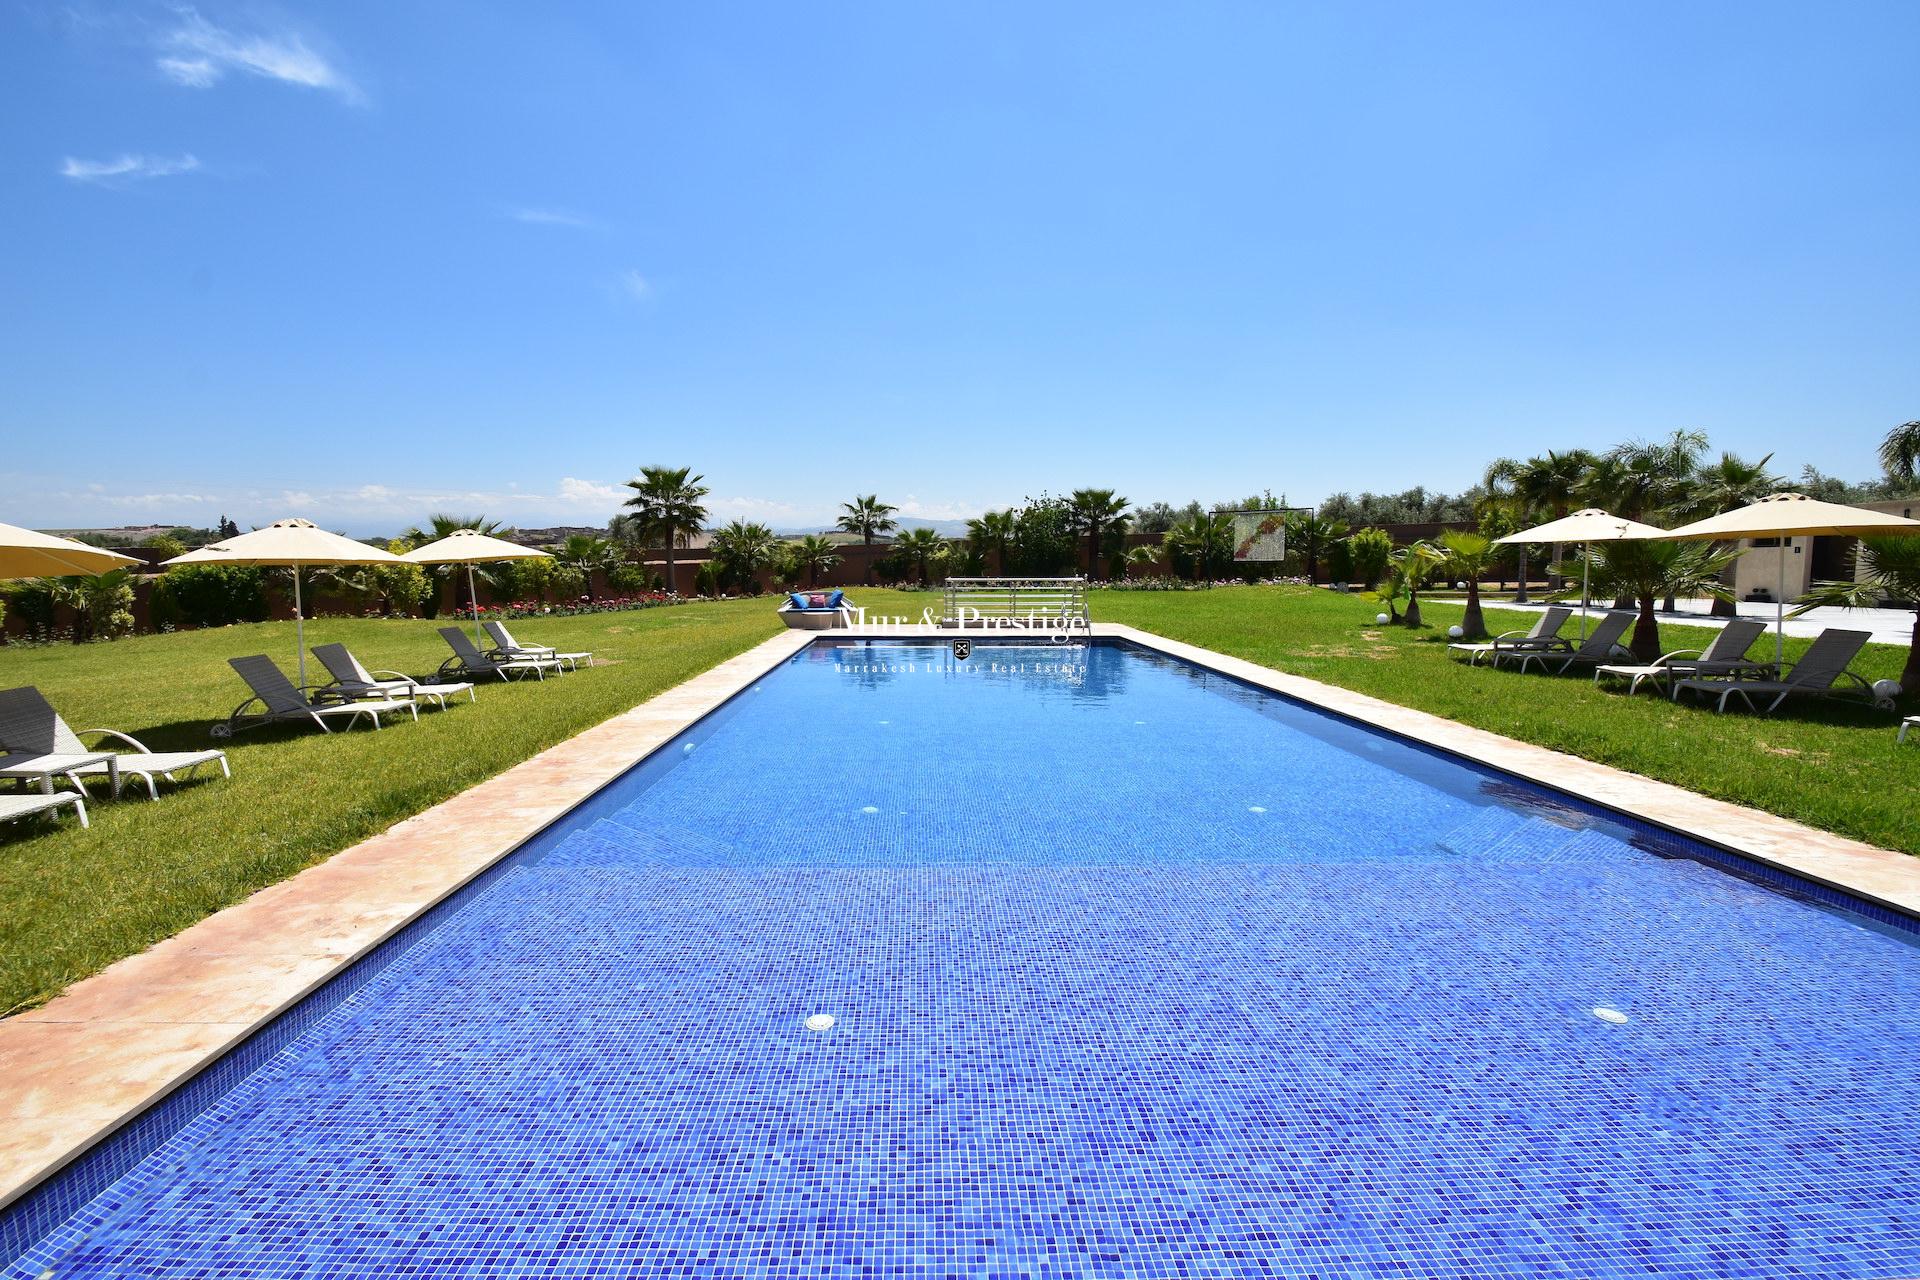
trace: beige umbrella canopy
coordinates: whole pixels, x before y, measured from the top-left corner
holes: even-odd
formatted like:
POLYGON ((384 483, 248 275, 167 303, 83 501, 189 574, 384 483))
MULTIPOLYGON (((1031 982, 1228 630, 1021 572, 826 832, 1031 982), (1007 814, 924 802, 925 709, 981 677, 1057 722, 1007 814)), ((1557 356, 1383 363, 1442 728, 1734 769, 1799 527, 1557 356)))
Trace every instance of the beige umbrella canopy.
POLYGON ((142 564, 137 559, 82 543, 6 524, 0 524, 0 579, 102 574, 116 569, 142 564))
MULTIPOLYGON (((1703 541, 1727 541, 1756 538, 1790 538, 1796 536, 1860 536, 1920 534, 1920 521, 1812 498, 1798 493, 1779 493, 1740 508, 1685 525, 1660 536, 1676 540, 1703 541)), ((1787 549, 1783 544, 1779 558, 1779 584, 1776 594, 1776 664, 1782 660, 1787 549)))
MULTIPOLYGON (((304 519, 290 518, 219 542, 211 543, 164 562, 164 567, 213 564, 292 567, 406 563, 395 554, 323 529, 304 519)), ((305 687, 304 619, 299 573, 294 573, 294 598, 300 686, 305 687)))
POLYGON ((445 537, 407 552, 403 559, 416 564, 466 564, 469 581, 469 592, 475 625, 476 643, 485 646, 480 634, 477 599, 472 565, 514 559, 547 557, 548 552, 499 539, 472 529, 458 529, 445 537))
MULTIPOLYGON (((1498 544, 1579 542, 1587 545, 1597 541, 1645 540, 1668 537, 1665 530, 1591 507, 1539 526, 1497 539, 1498 544)), ((1583 583, 1580 634, 1584 637, 1587 617, 1588 585, 1590 578, 1590 557, 1583 555, 1583 583)))

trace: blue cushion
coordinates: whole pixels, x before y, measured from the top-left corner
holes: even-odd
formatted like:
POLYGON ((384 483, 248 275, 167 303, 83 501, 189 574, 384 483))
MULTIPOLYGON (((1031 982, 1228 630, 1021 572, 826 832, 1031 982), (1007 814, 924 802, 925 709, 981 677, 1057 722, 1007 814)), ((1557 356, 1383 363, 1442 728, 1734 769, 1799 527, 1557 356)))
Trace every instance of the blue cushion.
POLYGON ((795 609, 803 610, 808 607, 806 595, 800 592, 790 593, 790 600, 791 606, 795 609))
POLYGON ((838 608, 842 605, 844 598, 844 592, 836 589, 829 594, 827 601, 827 608, 838 608))

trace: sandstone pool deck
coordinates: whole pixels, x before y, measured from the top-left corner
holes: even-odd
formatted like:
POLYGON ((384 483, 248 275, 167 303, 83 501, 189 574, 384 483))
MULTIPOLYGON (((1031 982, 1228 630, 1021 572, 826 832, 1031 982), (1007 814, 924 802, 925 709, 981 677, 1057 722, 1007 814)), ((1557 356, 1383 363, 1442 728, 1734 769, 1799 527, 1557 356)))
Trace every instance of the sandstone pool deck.
MULTIPOLYGON (((87 979, 46 1005, 0 1023, 0 1207, 7 1206, 520 845, 524 841, 822 635, 791 630, 623 713, 87 979)), ((1095 624, 1097 637, 1125 640, 1610 807, 1907 912, 1920 915, 1920 861, 1672 786, 1125 626, 1095 624)), ((869 626, 827 637, 952 639, 956 632, 921 626, 869 626)))

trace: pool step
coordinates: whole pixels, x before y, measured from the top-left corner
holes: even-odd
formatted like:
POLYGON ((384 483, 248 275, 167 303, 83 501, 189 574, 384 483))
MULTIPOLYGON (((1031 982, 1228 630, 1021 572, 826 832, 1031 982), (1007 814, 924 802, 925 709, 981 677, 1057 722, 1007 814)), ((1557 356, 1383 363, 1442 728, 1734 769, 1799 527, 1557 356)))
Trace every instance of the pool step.
POLYGON ((712 867, 738 864, 740 857, 724 845, 693 831, 656 823, 643 827, 614 815, 568 835, 540 860, 545 867, 593 867, 654 866, 712 867))
POLYGON ((1515 862, 1535 864, 1566 864, 1620 857, 1622 845, 1616 838, 1596 829, 1572 829, 1552 822, 1497 807, 1483 810, 1472 819, 1433 842, 1440 850, 1480 861, 1515 862))

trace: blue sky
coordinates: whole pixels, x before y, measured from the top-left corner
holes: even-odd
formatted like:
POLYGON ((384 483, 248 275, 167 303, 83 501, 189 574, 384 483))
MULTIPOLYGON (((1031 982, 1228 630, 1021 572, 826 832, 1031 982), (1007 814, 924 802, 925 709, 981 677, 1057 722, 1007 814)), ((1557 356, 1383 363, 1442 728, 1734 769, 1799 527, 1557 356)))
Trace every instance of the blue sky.
POLYGON ((709 479, 716 516, 811 524, 857 490, 936 519, 1091 483, 1143 500, 1227 499, 1264 486, 1308 503, 1335 489, 1464 488, 1492 456, 1703 428, 1718 446, 1866 478, 1879 436, 1920 412, 1920 101, 1911 90, 1920 5, 1880 4, 1347 5, 342 3, 311 7, 40 4, 0 7, 0 520, 41 526, 306 516, 358 533, 386 531, 444 508, 531 524, 603 522, 640 464, 691 464, 709 479))

